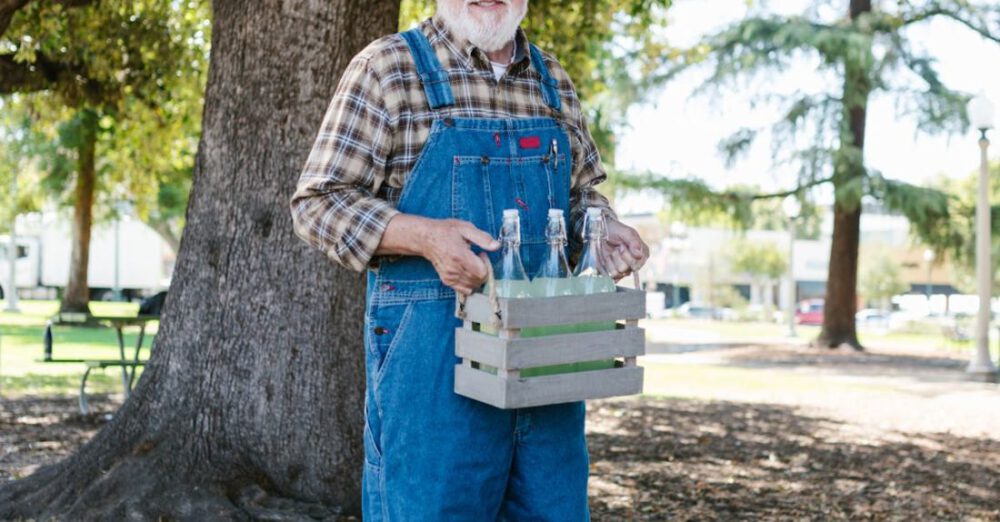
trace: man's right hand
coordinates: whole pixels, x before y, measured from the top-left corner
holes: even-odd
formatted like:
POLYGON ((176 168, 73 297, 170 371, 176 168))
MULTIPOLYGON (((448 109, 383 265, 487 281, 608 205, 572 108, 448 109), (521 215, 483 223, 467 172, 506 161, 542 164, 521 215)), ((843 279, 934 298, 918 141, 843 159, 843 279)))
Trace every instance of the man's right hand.
POLYGON ((487 251, 494 251, 500 247, 500 243, 486 232, 477 228, 470 222, 454 219, 433 219, 407 214, 399 214, 391 219, 384 233, 376 254, 393 254, 420 255, 430 261, 444 284, 463 295, 469 295, 485 281, 487 274, 486 265, 489 261, 484 253, 477 257, 470 248, 474 244, 487 251))
POLYGON ((424 243, 423 256, 431 262, 444 284, 452 288, 460 294, 469 295, 484 282, 487 276, 487 271, 485 263, 489 262, 485 255, 477 256, 471 250, 472 243, 487 251, 493 251, 500 247, 499 242, 469 222, 453 219, 445 220, 432 220, 427 231, 427 239, 424 243))

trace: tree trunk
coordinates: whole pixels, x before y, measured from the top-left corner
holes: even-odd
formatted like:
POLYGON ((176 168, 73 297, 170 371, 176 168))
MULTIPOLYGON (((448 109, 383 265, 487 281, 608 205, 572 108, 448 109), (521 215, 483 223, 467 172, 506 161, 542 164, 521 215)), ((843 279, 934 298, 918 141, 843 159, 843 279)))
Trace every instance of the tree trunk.
POLYGON ((341 270, 295 237, 287 205, 340 73, 353 55, 375 37, 395 31, 400 0, 259 1, 215 1, 211 56, 202 132, 186 223, 175 273, 152 356, 134 393, 110 422, 74 455, 0 490, 0 519, 19 518, 77 520, 183 520, 327 518, 340 511, 360 512, 364 373, 362 331, 364 284, 361 275, 341 270))
MULTIPOLYGON (((834 225, 824 307, 823 327, 816 344, 832 348, 846 344, 857 350, 863 349, 857 338, 855 320, 857 301, 857 279, 860 233, 861 199, 858 191, 853 189, 861 182, 865 172, 863 155, 867 105, 871 87, 868 75, 870 63, 859 62, 857 57, 845 60, 845 74, 843 94, 845 123, 841 135, 840 151, 835 162, 834 183, 836 198, 834 209, 834 225)), ((856 23, 859 17, 871 11, 871 0, 850 0, 850 19, 856 23)), ((870 43, 866 54, 870 56, 870 43)))
POLYGON ((96 115, 90 109, 81 109, 80 140, 77 150, 77 172, 75 192, 71 256, 68 281, 60 307, 60 312, 89 313, 89 288, 88 284, 89 254, 95 184, 95 159, 97 120, 96 115))

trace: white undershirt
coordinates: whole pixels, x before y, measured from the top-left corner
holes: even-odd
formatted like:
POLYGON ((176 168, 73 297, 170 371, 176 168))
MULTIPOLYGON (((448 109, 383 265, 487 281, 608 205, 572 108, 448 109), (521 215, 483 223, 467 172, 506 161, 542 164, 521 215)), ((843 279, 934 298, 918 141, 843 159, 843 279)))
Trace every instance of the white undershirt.
POLYGON ((517 47, 515 40, 515 44, 512 49, 511 57, 506 64, 490 61, 491 66, 496 80, 499 81, 500 79, 505 73, 509 67, 513 60, 516 55, 517 47))
POLYGON ((500 64, 490 61, 494 76, 497 81, 504 75, 509 66, 508 64, 500 64))

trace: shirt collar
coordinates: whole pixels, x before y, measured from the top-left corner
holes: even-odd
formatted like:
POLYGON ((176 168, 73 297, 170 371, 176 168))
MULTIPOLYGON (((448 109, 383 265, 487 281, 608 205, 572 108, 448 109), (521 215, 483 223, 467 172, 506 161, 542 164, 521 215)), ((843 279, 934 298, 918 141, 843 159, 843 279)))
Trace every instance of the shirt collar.
MULTIPOLYGON (((477 64, 481 67, 487 68, 491 67, 489 59, 484 52, 466 40, 458 38, 447 26, 439 15, 435 15, 427 21, 432 32, 436 32, 444 42, 464 60, 467 65, 477 64)), ((528 59, 528 48, 529 43, 523 30, 519 27, 515 34, 515 50, 513 60, 509 66, 509 70, 513 70, 514 66, 528 59)))

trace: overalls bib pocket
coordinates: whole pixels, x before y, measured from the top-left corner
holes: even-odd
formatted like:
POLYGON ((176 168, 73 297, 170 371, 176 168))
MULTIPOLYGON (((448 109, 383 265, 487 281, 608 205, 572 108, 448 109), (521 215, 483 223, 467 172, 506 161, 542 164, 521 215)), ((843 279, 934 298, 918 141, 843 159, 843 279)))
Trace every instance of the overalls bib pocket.
MULTIPOLYGON (((511 174, 518 189, 514 202, 521 211, 522 239, 527 241, 544 240, 549 208, 557 208, 568 212, 568 179, 562 179, 558 172, 565 161, 564 155, 560 154, 558 161, 547 155, 523 157, 514 159, 515 168, 511 168, 511 174)), ((498 214, 497 218, 502 221, 502 216, 498 214)))
POLYGON ((492 174, 498 170, 496 166, 502 162, 502 158, 491 158, 487 156, 455 156, 453 162, 450 201, 453 216, 472 223, 479 229, 489 233, 491 237, 498 237, 498 231, 495 216, 503 211, 494 207, 494 192, 504 193, 512 193, 513 189, 508 180, 492 174))
MULTIPOLYGON (((522 241, 528 244, 544 241, 548 208, 558 208, 568 210, 569 179, 564 172, 566 161, 564 154, 560 154, 556 162, 550 155, 539 155, 520 157, 472 156, 454 156, 452 170, 451 203, 453 216, 470 222, 493 237, 498 237, 503 209, 518 209, 521 216, 522 229, 521 233, 522 241)), ((530 265, 532 261, 525 259, 526 265, 530 265)))

